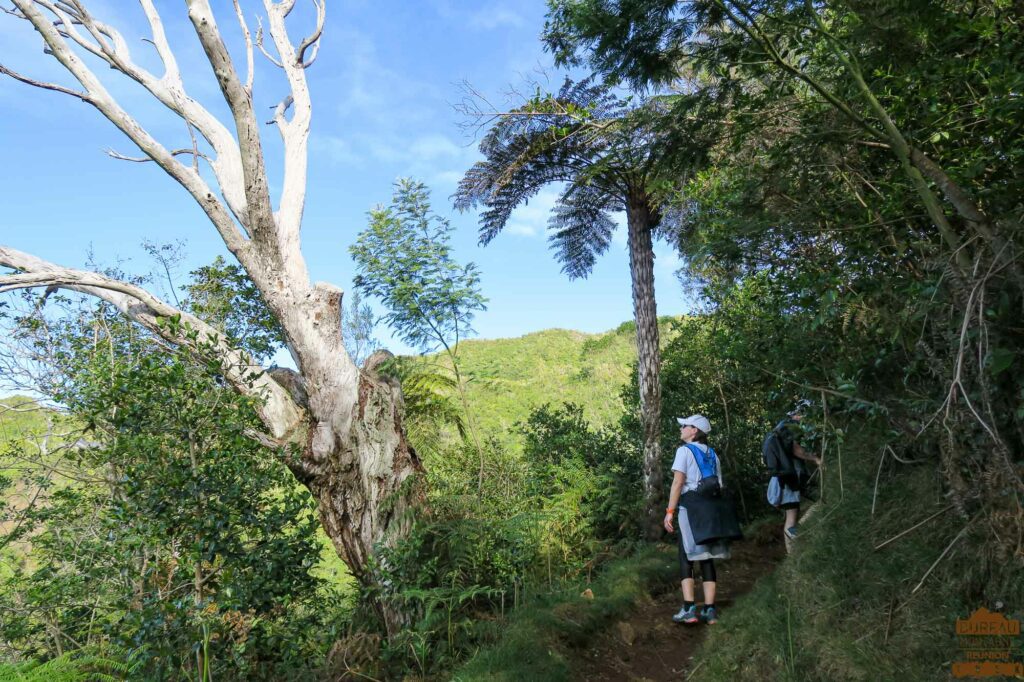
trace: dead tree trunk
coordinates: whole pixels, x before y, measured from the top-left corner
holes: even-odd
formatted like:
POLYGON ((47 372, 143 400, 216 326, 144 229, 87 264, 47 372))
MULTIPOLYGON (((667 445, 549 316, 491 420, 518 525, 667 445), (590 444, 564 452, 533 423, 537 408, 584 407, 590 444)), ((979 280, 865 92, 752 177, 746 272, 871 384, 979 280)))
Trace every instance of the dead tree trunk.
MULTIPOLYGON (((139 0, 151 30, 150 42, 164 66, 160 76, 134 62, 127 42, 113 25, 95 19, 82 1, 13 0, 15 8, 7 13, 28 22, 42 39, 46 49, 80 85, 80 89, 32 79, 0 65, 0 73, 32 86, 67 95, 93 106, 137 146, 143 155, 135 158, 110 151, 115 159, 155 163, 187 191, 198 204, 257 287, 283 329, 304 391, 289 391, 203 321, 174 308, 140 287, 90 272, 66 268, 0 245, 0 264, 14 271, 0 277, 0 292, 29 287, 60 287, 101 298, 153 333, 208 360, 216 358, 226 379, 240 392, 261 398, 259 414, 266 431, 249 434, 264 444, 284 451, 289 468, 316 498, 324 527, 341 557, 364 586, 380 580, 372 561, 377 547, 400 539, 409 527, 414 475, 422 469, 402 430, 403 405, 400 388, 355 365, 343 346, 340 322, 342 291, 326 283, 311 283, 300 248, 300 231, 306 190, 307 150, 312 108, 305 73, 316 57, 325 19, 325 2, 314 0, 315 26, 311 34, 296 43, 289 38, 285 20, 297 6, 295 0, 262 0, 270 44, 264 46, 262 29, 253 37, 238 1, 232 21, 245 48, 247 73, 244 80, 236 70, 208 0, 186 0, 189 17, 231 114, 231 129, 188 93, 153 0, 139 0), (135 82, 153 98, 182 119, 192 146, 174 150, 155 139, 113 96, 85 60, 86 55, 135 82), (289 87, 270 121, 283 139, 283 182, 275 211, 259 134, 263 127, 253 108, 254 45, 284 74, 289 87), (199 171, 199 163, 209 164, 214 183, 199 171)), ((379 605, 389 632, 395 632, 405 620, 392 604, 379 605)))
MULTIPOLYGON (((402 426, 402 399, 399 387, 365 372, 360 377, 356 395, 331 398, 322 395, 321 405, 332 411, 335 405, 351 405, 345 418, 352 426, 345 431, 331 425, 332 417, 316 420, 311 409, 306 447, 300 460, 292 468, 297 478, 309 489, 316 500, 322 525, 338 553, 362 586, 379 585, 388 567, 379 565, 374 559, 377 548, 402 538, 409 529, 418 496, 414 477, 422 468, 417 456, 406 440, 402 426)), ((406 616, 396 604, 382 600, 376 606, 390 636, 408 625, 406 616)))
MULTIPOLYGON (((289 460, 291 470, 316 498, 322 525, 338 553, 362 586, 378 585, 384 576, 375 559, 377 547, 391 544, 403 537, 410 527, 418 490, 413 478, 423 467, 405 437, 403 426, 404 405, 399 384, 378 377, 371 361, 360 370, 350 359, 341 342, 341 292, 329 285, 317 284, 305 303, 281 311, 282 319, 292 319, 292 330, 308 324, 306 332, 288 340, 297 361, 307 403, 303 406, 306 416, 300 457, 289 460)), ((405 615, 392 602, 376 604, 390 635, 407 625, 405 615)))

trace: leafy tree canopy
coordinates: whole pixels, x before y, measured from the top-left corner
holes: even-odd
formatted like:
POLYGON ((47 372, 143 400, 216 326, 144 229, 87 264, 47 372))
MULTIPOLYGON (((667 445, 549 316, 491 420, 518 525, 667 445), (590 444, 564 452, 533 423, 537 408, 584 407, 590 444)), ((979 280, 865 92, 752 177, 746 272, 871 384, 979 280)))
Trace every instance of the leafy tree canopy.
POLYGON ((392 327, 403 341, 424 353, 440 347, 451 348, 472 332, 471 324, 475 313, 486 309, 486 300, 480 292, 480 275, 474 263, 459 265, 452 256, 450 243, 451 229, 450 222, 431 211, 428 189, 422 182, 401 178, 396 184, 391 204, 386 207, 380 206, 370 211, 368 228, 360 233, 350 251, 357 268, 355 287, 361 294, 378 298, 387 310, 382 319, 392 327))

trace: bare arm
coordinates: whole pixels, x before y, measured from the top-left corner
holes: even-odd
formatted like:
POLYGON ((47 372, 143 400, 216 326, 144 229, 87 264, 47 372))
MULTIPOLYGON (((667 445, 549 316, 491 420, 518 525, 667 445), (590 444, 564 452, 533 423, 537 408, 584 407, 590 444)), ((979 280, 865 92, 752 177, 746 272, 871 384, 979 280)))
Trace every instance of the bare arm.
POLYGON ((667 532, 673 532, 672 517, 674 512, 677 507, 682 487, 685 483, 686 477, 684 473, 679 471, 673 471, 673 481, 671 487, 668 506, 663 524, 667 532))
POLYGON ((795 442, 793 444, 793 452, 794 456, 800 459, 813 462, 820 465, 821 461, 820 457, 812 453, 807 452, 799 443, 795 442))

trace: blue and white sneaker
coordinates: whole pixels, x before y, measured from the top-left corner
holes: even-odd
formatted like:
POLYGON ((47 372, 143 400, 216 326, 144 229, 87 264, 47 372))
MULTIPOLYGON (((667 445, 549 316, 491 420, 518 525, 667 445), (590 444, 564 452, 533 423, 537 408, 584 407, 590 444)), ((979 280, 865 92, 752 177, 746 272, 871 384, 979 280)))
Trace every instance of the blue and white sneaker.
POLYGON ((683 606, 679 612, 672 617, 673 621, 677 623, 690 624, 694 624, 698 623, 700 619, 698 613, 697 607, 695 604, 689 607, 683 606))
POLYGON ((785 535, 791 540, 796 540, 798 536, 798 527, 799 526, 795 525, 784 529, 785 535))
POLYGON ((718 622, 717 611, 713 605, 709 607, 705 607, 701 613, 700 619, 708 625, 712 625, 718 622))

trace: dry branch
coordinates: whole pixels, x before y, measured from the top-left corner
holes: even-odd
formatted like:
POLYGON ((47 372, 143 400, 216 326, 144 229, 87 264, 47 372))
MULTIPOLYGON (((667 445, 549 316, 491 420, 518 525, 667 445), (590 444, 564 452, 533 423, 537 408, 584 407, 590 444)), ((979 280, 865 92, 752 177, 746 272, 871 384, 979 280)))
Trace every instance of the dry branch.
MULTIPOLYGON (((133 157, 125 155, 112 149, 107 149, 106 154, 112 158, 125 161, 137 163, 145 163, 154 161, 149 157, 133 157)), ((208 155, 193 148, 176 149, 169 152, 172 156, 189 155, 206 160, 208 162, 212 162, 208 155)))
POLYGON ((90 295, 110 303, 126 316, 168 342, 185 347, 207 360, 212 354, 221 360, 226 379, 240 392, 263 398, 261 417, 276 439, 284 438, 298 426, 302 419, 301 411, 282 387, 275 382, 245 354, 228 345, 220 332, 201 320, 170 305, 138 286, 110 278, 98 273, 65 268, 7 247, 0 246, 0 265, 20 271, 14 274, 0 276, 0 293, 25 288, 56 287, 90 295), (181 325, 169 326, 164 322, 169 319, 180 320, 181 325))
POLYGON ((909 528, 903 531, 889 539, 874 547, 875 551, 879 550, 889 544, 900 538, 923 525, 929 521, 954 508, 954 505, 949 505, 909 528))
POLYGON ((251 98, 254 79, 254 62, 253 43, 251 34, 238 0, 233 0, 233 3, 239 25, 243 35, 246 47, 247 75, 246 83, 244 88, 251 98))
MULTIPOLYGON (((139 83, 165 106, 196 127, 216 152, 213 168, 222 192, 236 215, 245 213, 244 196, 237 191, 244 182, 239 165, 232 160, 238 158, 238 147, 229 131, 206 110, 185 94, 179 77, 175 82, 176 66, 168 67, 168 73, 160 79, 139 67, 132 61, 125 42, 113 28, 97 22, 86 12, 69 15, 64 4, 58 6, 45 0, 13 0, 19 11, 33 26, 43 39, 49 51, 85 89, 85 100, 95 107, 165 171, 190 193, 214 224, 228 248, 244 262, 245 241, 228 212, 202 177, 192 169, 180 163, 111 96, 99 78, 72 49, 70 41, 105 61, 109 66, 139 83), (84 26, 93 40, 87 38, 74 28, 75 24, 84 26), (39 7, 48 10, 58 23, 48 18, 39 7)), ((155 43, 159 45, 161 40, 158 35, 155 43)))
POLYGON ((0 74, 6 75, 14 79, 26 84, 43 89, 51 90, 72 96, 87 102, 89 101, 89 97, 87 93, 64 87, 54 83, 36 80, 23 75, 8 68, 0 64, 0 74))
POLYGON ((304 68, 308 68, 315 60, 319 51, 320 43, 325 23, 326 15, 326 4, 325 0, 312 0, 317 12, 316 25, 314 31, 308 36, 301 41, 296 51, 296 63, 304 68), (312 54, 307 62, 305 56, 306 50, 312 48, 312 54))
POLYGON ((950 551, 956 543, 966 532, 974 521, 974 517, 958 533, 929 568, 922 577, 919 582, 910 593, 912 595, 918 591, 923 585, 928 576, 932 573, 937 566, 950 551))

